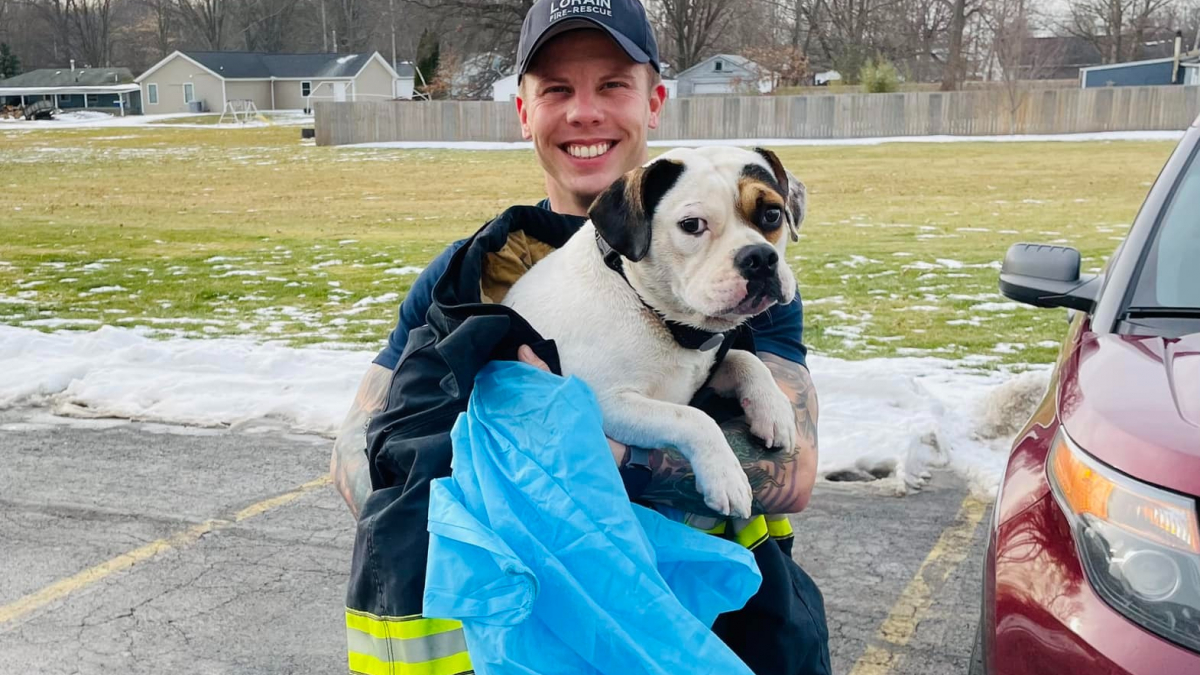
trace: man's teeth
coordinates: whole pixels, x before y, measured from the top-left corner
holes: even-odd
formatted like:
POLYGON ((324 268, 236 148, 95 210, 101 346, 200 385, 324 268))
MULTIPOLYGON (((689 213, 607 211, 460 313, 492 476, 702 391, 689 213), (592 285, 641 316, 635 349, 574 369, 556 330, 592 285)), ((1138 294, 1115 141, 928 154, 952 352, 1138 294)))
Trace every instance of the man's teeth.
POLYGON ((602 155, 608 151, 611 144, 606 142, 587 146, 579 145, 568 145, 567 151, 573 156, 579 158, 590 158, 602 155))

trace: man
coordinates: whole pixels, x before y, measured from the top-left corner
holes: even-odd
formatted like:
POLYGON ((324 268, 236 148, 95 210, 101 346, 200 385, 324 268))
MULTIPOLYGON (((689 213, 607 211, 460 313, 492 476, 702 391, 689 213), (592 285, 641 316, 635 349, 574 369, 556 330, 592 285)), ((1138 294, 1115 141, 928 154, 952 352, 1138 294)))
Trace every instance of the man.
MULTIPOLYGON (((526 16, 519 47, 519 90, 516 105, 524 138, 531 141, 544 174, 547 198, 538 205, 563 216, 584 216, 595 196, 624 173, 648 161, 647 134, 656 127, 667 95, 658 71, 658 52, 651 27, 638 0, 614 0, 610 3, 571 3, 560 0, 539 0, 526 16)), ((830 671, 823 603, 813 582, 790 558, 790 530, 785 518, 776 518, 769 529, 780 540, 761 542, 753 549, 765 582, 744 610, 720 617, 713 629, 758 674, 826 673, 830 671)), ((818 409, 816 393, 804 362, 805 349, 801 343, 802 311, 799 295, 792 304, 771 309, 751 322, 756 349, 796 408, 797 442, 793 452, 763 450, 740 418, 721 425, 752 481, 755 514, 796 514, 807 505, 815 479, 817 459, 816 428, 818 409)), ((367 465, 365 429, 372 415, 384 408, 395 367, 413 329, 424 325, 433 287, 462 240, 437 257, 418 278, 400 308, 398 323, 386 347, 368 369, 334 446, 330 473, 356 517, 372 490, 367 465)), ((637 450, 609 441, 632 499, 672 507, 688 513, 712 515, 696 490, 694 474, 682 456, 670 449, 637 450)), ((517 352, 521 361, 546 368, 527 346, 517 352)))

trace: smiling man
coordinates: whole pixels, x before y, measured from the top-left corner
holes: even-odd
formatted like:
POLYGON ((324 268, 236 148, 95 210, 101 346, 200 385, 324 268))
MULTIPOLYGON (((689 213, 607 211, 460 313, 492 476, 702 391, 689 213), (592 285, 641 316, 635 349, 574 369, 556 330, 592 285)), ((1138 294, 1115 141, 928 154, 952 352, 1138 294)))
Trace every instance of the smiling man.
MULTIPOLYGON (((750 322, 756 350, 796 409, 796 447, 772 453, 761 446, 738 416, 721 424, 754 489, 754 514, 767 514, 748 523, 725 523, 708 509, 696 488, 695 474, 675 450, 629 448, 609 442, 631 500, 692 514, 687 522, 720 533, 753 549, 764 583, 742 610, 719 616, 713 629, 757 675, 826 674, 830 668, 823 600, 813 581, 791 558, 792 533, 785 515, 806 507, 815 481, 817 458, 817 398, 805 362, 799 293, 791 304, 773 307, 750 322)), ((643 8, 636 0, 540 0, 530 9, 523 26, 518 53, 519 91, 516 101, 523 137, 531 141, 543 172, 546 196, 533 211, 570 233, 581 227, 593 199, 619 177, 649 160, 648 133, 657 127, 667 94, 660 77, 657 44, 643 8)), ((425 325, 436 281, 448 270, 455 252, 469 241, 454 242, 423 271, 400 306, 398 323, 366 374, 333 448, 330 473, 350 508, 360 520, 346 613, 351 669, 362 672, 394 672, 398 662, 432 675, 472 672, 461 630, 453 623, 419 615, 425 568, 428 485, 413 478, 418 469, 449 475, 448 449, 412 456, 408 477, 387 476, 368 467, 366 430, 373 416, 383 417, 398 398, 437 398, 438 391, 397 390, 391 378, 414 330, 425 325)), ((527 346, 517 352, 521 361, 548 368, 527 346)))

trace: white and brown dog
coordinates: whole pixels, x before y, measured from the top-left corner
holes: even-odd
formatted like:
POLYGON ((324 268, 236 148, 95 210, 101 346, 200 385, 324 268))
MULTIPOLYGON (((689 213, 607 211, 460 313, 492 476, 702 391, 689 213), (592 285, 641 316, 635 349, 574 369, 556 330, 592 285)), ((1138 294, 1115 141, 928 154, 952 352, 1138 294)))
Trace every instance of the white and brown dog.
POLYGON ((717 424, 708 415, 687 405, 706 380, 719 395, 738 397, 752 432, 769 447, 790 448, 795 440, 794 410, 765 365, 750 352, 730 350, 709 379, 723 335, 774 304, 792 302, 797 283, 783 256, 788 238, 796 239, 805 208, 805 189, 769 150, 709 147, 673 150, 626 174, 597 198, 589 210, 589 221, 562 247, 533 266, 502 300, 526 318, 538 332, 556 342, 564 375, 576 375, 588 383, 599 399, 606 436, 623 443, 648 448, 675 446, 690 461, 706 504, 715 511, 743 518, 751 516, 752 492, 747 477, 717 424))

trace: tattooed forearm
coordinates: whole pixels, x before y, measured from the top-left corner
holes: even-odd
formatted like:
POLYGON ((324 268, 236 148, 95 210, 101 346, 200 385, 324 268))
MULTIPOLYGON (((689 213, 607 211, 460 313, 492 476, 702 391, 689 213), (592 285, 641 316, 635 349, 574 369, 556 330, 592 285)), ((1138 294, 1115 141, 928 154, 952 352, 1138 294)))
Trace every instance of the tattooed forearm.
POLYGON ((330 469, 332 480, 356 518, 371 489, 365 435, 367 424, 371 415, 381 409, 385 403, 392 371, 372 363, 363 379, 356 396, 336 438, 331 456, 330 469))
MULTIPOLYGON (((763 354, 762 359, 774 375, 779 386, 796 407, 797 440, 792 450, 770 451, 749 433, 748 425, 741 417, 722 424, 722 430, 747 474, 754 494, 753 513, 775 514, 799 512, 807 505, 815 479, 817 452, 817 431, 818 401, 808 371, 803 366, 769 354, 763 354)), ((713 516, 717 515, 706 506, 696 487, 695 475, 686 459, 673 448, 651 451, 650 460, 653 477, 642 498, 651 502, 667 504, 692 513, 713 516)))

